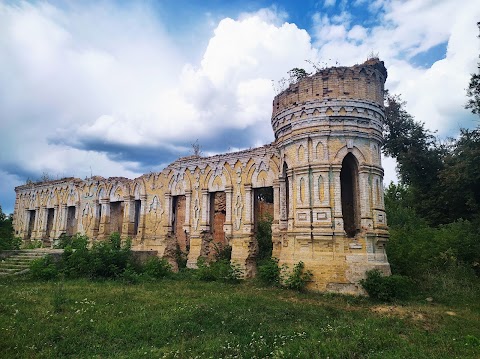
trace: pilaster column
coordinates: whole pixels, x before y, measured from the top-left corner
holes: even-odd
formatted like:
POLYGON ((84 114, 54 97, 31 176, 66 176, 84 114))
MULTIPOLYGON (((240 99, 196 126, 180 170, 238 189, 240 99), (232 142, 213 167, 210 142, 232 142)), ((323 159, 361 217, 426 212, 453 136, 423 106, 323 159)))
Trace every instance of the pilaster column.
POLYGON ((252 197, 252 186, 250 185, 246 185, 244 186, 245 192, 245 224, 249 224, 253 223, 252 217, 253 213, 253 207, 252 209, 253 204, 252 197))
POLYGON ((24 212, 24 218, 23 229, 24 237, 25 239, 28 232, 29 225, 30 219, 30 213, 28 209, 27 208, 24 212))
POLYGON ((372 174, 370 170, 362 170, 362 168, 359 172, 360 207, 361 219, 360 217, 361 225, 361 230, 368 232, 373 230, 373 219, 374 215, 372 206, 373 202, 373 199, 375 195, 374 191, 374 187, 372 184, 372 174))
POLYGON ((167 233, 169 233, 173 232, 172 224, 173 220, 173 218, 172 197, 170 193, 165 193, 164 197, 165 201, 165 212, 167 215, 167 223, 166 227, 167 233))
POLYGON ((280 219, 280 187, 279 180, 274 180, 273 183, 273 188, 274 204, 274 208, 273 221, 276 222, 280 219))
POLYGON ((383 177, 381 176, 379 176, 379 184, 380 188, 379 189, 379 196, 380 208, 384 210, 385 209, 384 198, 384 194, 383 177))
POLYGON ((92 238, 97 238, 98 236, 100 222, 101 210, 101 204, 100 204, 98 199, 97 199, 92 202, 93 210, 92 208, 93 218, 93 225, 91 230, 92 238))
POLYGON ((274 207, 277 207, 279 212, 279 229, 287 229, 288 225, 288 221, 287 210, 288 212, 287 203, 287 191, 285 177, 281 176, 278 181, 278 188, 276 192, 274 188, 274 196, 275 196, 278 191, 277 197, 274 197, 274 201, 277 205, 274 207))
POLYGON ((334 192, 333 201, 333 207, 334 219, 333 217, 334 225, 334 231, 338 234, 344 234, 344 226, 342 210, 341 197, 341 179, 340 181, 341 166, 332 166, 332 183, 330 184, 333 188, 333 194, 334 192))
POLYGON ((246 185, 244 186, 245 192, 245 219, 243 228, 243 232, 246 233, 252 233, 253 231, 253 211, 252 190, 252 186, 250 185, 246 185))
POLYGON ((184 231, 187 231, 187 233, 190 233, 190 219, 191 205, 192 191, 185 191, 185 202, 186 200, 185 207, 185 219, 183 227, 184 231))
POLYGON ((41 217, 40 208, 41 207, 37 206, 35 208, 35 220, 31 238, 34 239, 38 239, 42 238, 40 236, 41 231, 40 228, 41 223, 40 222, 41 217))
POLYGON ((59 205, 57 204, 58 205, 54 205, 54 214, 51 232, 50 233, 50 237, 54 239, 58 238, 59 236, 59 205))
POLYGON ((226 215, 225 222, 223 228, 224 232, 227 237, 231 237, 233 228, 232 221, 232 203, 233 187, 228 185, 225 189, 226 199, 226 215))
POLYGON ((291 230, 293 229, 295 219, 294 206, 294 202, 297 200, 298 192, 295 197, 294 188, 294 178, 292 169, 287 171, 287 176, 289 176, 288 185, 289 186, 288 191, 289 200, 288 203, 288 229, 291 230))
POLYGON ((212 210, 209 205, 209 194, 207 189, 203 189, 202 188, 201 193, 202 198, 201 199, 202 203, 201 207, 202 209, 201 214, 201 218, 200 229, 203 231, 208 231, 210 228, 210 211, 212 210))
POLYGON ((140 210, 140 214, 137 233, 136 236, 137 239, 143 240, 145 236, 145 227, 147 208, 147 195, 140 195, 141 206, 140 210))
POLYGON ((233 187, 229 186, 228 185, 225 189, 226 197, 226 217, 225 222, 227 223, 231 223, 232 221, 232 199, 233 187))
POLYGON ((134 235, 135 208, 135 200, 134 196, 128 195, 123 196, 124 206, 124 215, 122 223, 122 234, 121 232, 122 237, 128 237, 134 235))
POLYGON ((79 221, 81 217, 81 213, 80 208, 81 210, 81 205, 80 201, 76 201, 78 202, 75 202, 75 214, 74 225, 74 229, 73 234, 75 234, 78 232, 79 222, 79 221))
POLYGON ((110 202, 109 198, 103 198, 99 200, 99 201, 101 208, 101 213, 99 225, 98 236, 99 239, 103 239, 107 236, 108 236, 110 228, 109 227, 110 223, 109 218, 110 220, 110 202))
POLYGON ((66 234, 67 222, 67 204, 61 204, 60 208, 59 227, 59 236, 62 234, 66 234))
POLYGON ((359 171, 359 181, 360 197, 359 195, 360 204, 361 218, 371 218, 372 216, 370 204, 370 198, 372 195, 372 186, 369 185, 369 177, 370 175, 368 171, 359 171))

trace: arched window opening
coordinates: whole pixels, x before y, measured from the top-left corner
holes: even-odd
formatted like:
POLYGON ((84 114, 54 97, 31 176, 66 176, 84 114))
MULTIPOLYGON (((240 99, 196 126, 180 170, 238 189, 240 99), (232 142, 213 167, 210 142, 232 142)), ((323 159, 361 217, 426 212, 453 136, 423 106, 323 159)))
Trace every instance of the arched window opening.
POLYGON ((344 224, 344 229, 348 237, 354 237, 360 228, 360 216, 359 197, 358 174, 358 168, 356 159, 353 154, 349 153, 344 159, 342 163, 342 167, 340 175, 341 187, 341 198, 342 212, 344 224))

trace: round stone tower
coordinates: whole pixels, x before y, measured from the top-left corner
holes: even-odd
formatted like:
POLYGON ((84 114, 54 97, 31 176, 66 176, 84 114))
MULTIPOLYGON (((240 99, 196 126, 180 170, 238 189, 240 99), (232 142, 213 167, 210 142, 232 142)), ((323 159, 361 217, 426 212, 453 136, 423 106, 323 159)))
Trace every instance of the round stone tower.
POLYGON ((314 274, 313 288, 344 292, 360 292, 358 282, 370 268, 378 268, 388 274, 390 269, 385 252, 385 243, 388 237, 383 196, 383 170, 381 165, 382 125, 385 116, 383 102, 384 84, 388 74, 382 61, 371 59, 360 65, 328 68, 300 80, 275 97, 273 103, 272 125, 275 135, 275 142, 280 154, 282 173, 279 179, 280 195, 280 220, 273 226, 274 254, 283 263, 290 265, 302 261, 314 274))

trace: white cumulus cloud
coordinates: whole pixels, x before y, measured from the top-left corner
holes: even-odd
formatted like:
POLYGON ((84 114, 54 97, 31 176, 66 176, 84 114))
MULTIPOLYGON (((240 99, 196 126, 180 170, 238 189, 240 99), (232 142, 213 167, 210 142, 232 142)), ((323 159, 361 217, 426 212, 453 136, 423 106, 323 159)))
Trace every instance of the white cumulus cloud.
MULTIPOLYGON (((456 0, 426 1, 377 0, 372 2, 358 0, 351 6, 366 7, 378 17, 376 24, 356 23, 345 2, 326 0, 321 12, 314 15, 310 33, 288 21, 288 14, 275 7, 240 13, 237 17, 220 18, 215 13, 205 17, 206 27, 212 31, 193 48, 177 41, 175 34, 167 30, 148 2, 122 3, 107 2, 67 3, 60 7, 47 2, 0 2, 0 176, 2 187, 12 189, 8 202, 12 205, 13 187, 28 177, 36 179, 44 172, 61 176, 116 175, 133 177, 149 170, 157 170, 177 156, 188 154, 190 144, 198 138, 205 153, 224 151, 227 147, 240 149, 270 142, 274 138, 270 126, 271 102, 275 93, 271 82, 283 78, 289 69, 307 66, 305 60, 334 64, 350 65, 363 62, 371 52, 378 53, 385 62, 389 72, 387 87, 408 101, 407 110, 441 135, 453 134, 461 126, 474 127, 474 119, 463 107, 469 75, 476 70, 478 47, 476 23, 480 17, 480 8, 475 1, 464 1, 460 7, 456 0), (413 60, 446 43, 446 56, 424 66, 413 60), (336 5, 341 11, 332 15, 336 5)), ((392 161, 386 159, 386 179, 394 178, 392 161)))

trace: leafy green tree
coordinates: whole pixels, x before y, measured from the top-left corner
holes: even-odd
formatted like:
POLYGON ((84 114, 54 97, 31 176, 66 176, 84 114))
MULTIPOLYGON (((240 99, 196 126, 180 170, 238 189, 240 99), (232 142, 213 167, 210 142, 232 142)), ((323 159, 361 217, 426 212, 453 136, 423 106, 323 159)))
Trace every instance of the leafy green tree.
POLYGON ((417 227, 421 221, 424 225, 424 222, 417 214, 415 210, 415 199, 412 194, 412 192, 408 186, 401 183, 397 184, 391 183, 385 190, 384 196, 385 208, 388 215, 388 223, 390 227, 399 227, 412 226, 417 227))
POLYGON ((444 167, 439 175, 439 180, 444 192, 442 197, 445 199, 448 211, 448 217, 453 220, 462 218, 471 220, 479 216, 480 210, 480 126, 473 130, 461 129, 460 137, 452 143, 450 150, 444 158, 444 167))
POLYGON ((5 214, 0 205, 0 250, 17 249, 19 245, 18 241, 14 238, 13 223, 13 216, 5 214))
MULTIPOLYGON (((480 170, 480 127, 474 130, 461 129, 459 139, 449 139, 445 144, 440 144, 432 133, 425 129, 424 124, 416 121, 404 108, 405 104, 398 95, 391 96, 387 91, 385 98, 386 104, 386 119, 384 125, 384 135, 385 141, 383 147, 384 153, 395 158, 397 162, 397 168, 401 184, 406 187, 394 187, 390 189, 397 193, 386 193, 386 203, 393 194, 404 196, 404 200, 409 198, 408 205, 419 216, 434 226, 451 223, 459 219, 472 219, 478 216, 480 209, 480 170)), ((394 216, 400 216, 405 215, 405 208, 401 208, 394 216)))
POLYGON ((390 95, 387 90, 385 97, 385 104, 386 118, 384 124, 384 140, 383 150, 385 154, 395 158, 397 162, 397 169, 401 182, 409 187, 412 195, 416 199, 413 205, 418 214, 433 224, 445 223, 446 219, 444 213, 444 203, 438 177, 440 172, 443 168, 443 158, 446 153, 446 147, 438 144, 434 135, 426 129, 423 123, 418 122, 404 109, 405 103, 398 95, 390 95))
POLYGON ((385 110, 386 112, 386 118, 384 124, 384 135, 385 141, 383 147, 384 153, 397 159, 399 175, 403 183, 407 184, 411 184, 422 187, 427 187, 436 180, 437 175, 442 166, 442 156, 444 152, 443 148, 438 146, 434 135, 424 128, 424 124, 416 121, 404 108, 406 102, 402 101, 399 95, 390 95, 387 90, 385 98, 386 102, 385 110))

